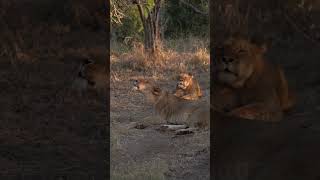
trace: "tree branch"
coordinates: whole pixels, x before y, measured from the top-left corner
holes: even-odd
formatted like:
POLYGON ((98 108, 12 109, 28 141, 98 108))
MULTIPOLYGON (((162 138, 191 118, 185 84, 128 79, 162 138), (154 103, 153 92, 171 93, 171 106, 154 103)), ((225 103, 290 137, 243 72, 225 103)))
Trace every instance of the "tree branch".
POLYGON ((142 21, 144 28, 146 28, 146 19, 145 19, 143 7, 142 8, 141 4, 137 3, 136 5, 137 5, 140 17, 142 21))
POLYGON ((122 18, 126 17, 124 16, 126 15, 122 12, 120 10, 114 2, 115 1, 110 1, 111 11, 110 9, 111 13, 110 11, 111 16, 110 17, 112 22, 115 22, 117 24, 122 24, 122 20, 121 22, 122 18))

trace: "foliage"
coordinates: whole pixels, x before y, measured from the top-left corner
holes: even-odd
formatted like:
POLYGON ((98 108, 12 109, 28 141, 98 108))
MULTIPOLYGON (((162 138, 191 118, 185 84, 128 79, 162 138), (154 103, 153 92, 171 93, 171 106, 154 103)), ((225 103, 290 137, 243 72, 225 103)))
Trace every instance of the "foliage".
MULTIPOLYGON (((195 12, 193 9, 180 2, 180 0, 169 0, 165 5, 164 10, 165 12, 163 16, 164 21, 165 25, 165 31, 164 29, 165 36, 174 37, 188 35, 190 34, 195 36, 207 34, 209 30, 209 16, 195 12)), ((193 0, 188 2, 190 3, 197 7, 197 8, 208 12, 208 1, 193 0)))
MULTIPOLYGON (((160 23, 162 26, 161 33, 166 37, 178 37, 185 36, 190 34, 196 36, 203 35, 208 33, 209 27, 208 15, 200 14, 196 12, 191 8, 184 4, 180 3, 180 0, 167 0, 162 2, 162 9, 160 13, 161 18, 160 23)), ((129 4, 125 5, 120 5, 115 7, 124 14, 121 23, 112 22, 112 30, 113 36, 119 40, 123 40, 128 37, 141 40, 143 33, 143 29, 142 25, 137 8, 134 4, 129 4)), ((202 0, 191 0, 186 1, 199 9, 203 11, 208 12, 208 1, 202 0)), ((145 0, 146 7, 150 9, 154 6, 154 0, 145 0)), ((118 1, 119 2, 123 2, 126 0, 118 1)))
POLYGON ((117 40, 124 40, 129 37, 132 38, 139 39, 142 37, 143 29, 142 22, 141 22, 137 8, 134 6, 132 6, 127 9, 124 11, 125 16, 122 20, 120 25, 118 22, 118 24, 113 22, 111 25, 112 26, 112 30, 113 36, 115 36, 117 40))

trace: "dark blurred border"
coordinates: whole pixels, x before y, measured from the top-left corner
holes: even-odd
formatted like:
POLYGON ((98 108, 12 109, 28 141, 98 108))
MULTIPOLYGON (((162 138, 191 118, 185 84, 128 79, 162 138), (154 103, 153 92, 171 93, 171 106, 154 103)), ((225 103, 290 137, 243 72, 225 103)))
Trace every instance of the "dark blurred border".
POLYGON ((107 123, 107 134, 106 141, 107 139, 106 156, 106 175, 107 179, 110 179, 110 2, 109 0, 105 0, 105 5, 104 3, 106 18, 106 31, 107 45, 106 44, 107 51, 106 65, 107 79, 107 84, 106 101, 106 105, 107 119, 106 117, 107 123))

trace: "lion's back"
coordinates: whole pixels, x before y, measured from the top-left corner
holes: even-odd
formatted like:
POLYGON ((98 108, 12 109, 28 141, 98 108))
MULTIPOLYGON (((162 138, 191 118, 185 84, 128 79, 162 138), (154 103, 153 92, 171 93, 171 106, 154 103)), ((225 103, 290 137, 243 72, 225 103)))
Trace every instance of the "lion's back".
MULTIPOLYGON (((166 117, 168 122, 173 123, 178 123, 196 124, 202 121, 206 121, 205 122, 209 120, 210 112, 210 105, 208 101, 193 101, 187 100, 177 97, 173 94, 167 93, 166 95, 162 96, 161 97, 155 105, 154 107, 157 113, 158 111, 162 117, 166 117)), ((199 123, 202 124, 209 124, 207 123, 199 123)))

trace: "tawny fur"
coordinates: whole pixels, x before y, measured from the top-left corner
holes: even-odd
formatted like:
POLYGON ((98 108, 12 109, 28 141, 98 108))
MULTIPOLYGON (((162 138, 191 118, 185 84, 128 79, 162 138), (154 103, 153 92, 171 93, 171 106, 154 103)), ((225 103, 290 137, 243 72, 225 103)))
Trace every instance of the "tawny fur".
POLYGON ((106 93, 105 91, 107 87, 107 74, 105 66, 101 64, 95 63, 91 60, 89 61, 87 61, 82 64, 80 70, 78 74, 79 78, 81 78, 87 80, 88 84, 88 87, 90 87, 102 93, 106 93))
POLYGON ((245 39, 239 38, 231 38, 223 43, 221 47, 217 47, 213 50, 215 54, 214 59, 213 80, 214 84, 213 91, 214 107, 226 112, 230 115, 253 120, 276 121, 280 121, 283 116, 283 111, 290 109, 294 104, 294 100, 291 92, 289 92, 288 84, 283 71, 281 67, 265 60, 264 55, 266 48, 256 45, 245 39))
POLYGON ((172 94, 159 88, 148 81, 143 79, 135 80, 134 88, 138 91, 144 94, 147 99, 153 106, 155 111, 159 116, 167 121, 167 123, 174 124, 184 124, 191 128, 195 128, 208 129, 210 122, 210 107, 208 102, 200 101, 191 101, 179 98, 172 94))
POLYGON ((200 86, 198 82, 191 73, 181 73, 178 78, 178 80, 174 94, 176 96, 184 99, 191 100, 197 100, 201 98, 202 96, 202 94, 200 86))

